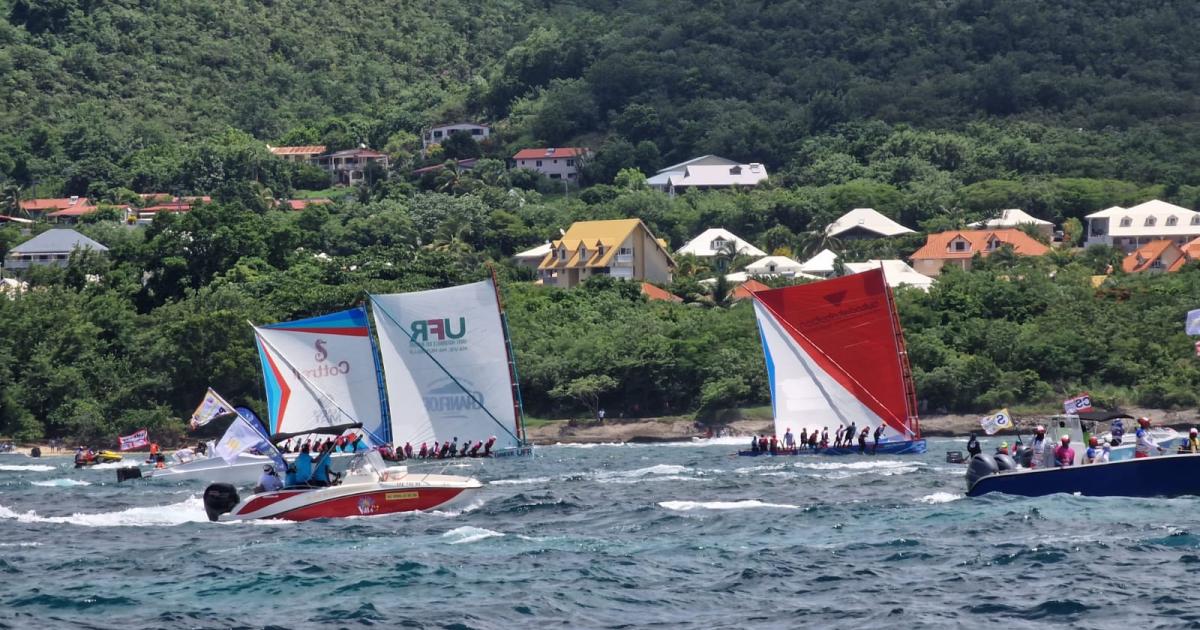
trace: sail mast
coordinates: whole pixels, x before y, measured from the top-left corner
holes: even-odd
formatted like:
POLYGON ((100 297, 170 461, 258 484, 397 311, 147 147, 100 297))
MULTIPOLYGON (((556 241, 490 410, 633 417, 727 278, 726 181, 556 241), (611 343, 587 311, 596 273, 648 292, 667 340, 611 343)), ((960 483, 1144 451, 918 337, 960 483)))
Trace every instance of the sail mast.
POLYGON ((522 444, 527 443, 523 411, 523 401, 519 386, 519 380, 515 358, 515 353, 512 346, 506 311, 504 307, 502 297, 499 291, 497 276, 494 266, 488 264, 496 298, 496 302, 500 317, 511 385, 518 441, 522 444))
POLYGON ((889 319, 896 344, 897 358, 899 362, 904 386, 907 413, 906 423, 915 440, 920 438, 920 428, 914 381, 902 328, 899 321, 898 311, 891 286, 886 283, 886 276, 884 284, 889 313, 889 319))
MULTIPOLYGON (((372 316, 368 315, 367 319, 368 337, 375 366, 377 386, 378 386, 382 423, 381 428, 385 443, 394 445, 390 417, 390 404, 387 395, 383 372, 382 359, 371 322, 372 316)), ((363 304, 364 311, 368 311, 363 304)))

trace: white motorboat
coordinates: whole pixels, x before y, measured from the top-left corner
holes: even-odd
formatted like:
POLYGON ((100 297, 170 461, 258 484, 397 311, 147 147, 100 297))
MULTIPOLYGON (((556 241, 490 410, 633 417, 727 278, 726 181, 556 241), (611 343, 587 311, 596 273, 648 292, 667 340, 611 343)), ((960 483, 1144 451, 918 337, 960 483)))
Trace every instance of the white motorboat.
POLYGON ((340 482, 325 486, 293 486, 273 491, 260 492, 241 499, 233 485, 225 483, 212 484, 204 492, 205 511, 211 521, 231 521, 264 519, 302 521, 320 518, 338 518, 356 516, 371 516, 431 509, 445 509, 466 501, 482 487, 482 483, 471 477, 410 472, 406 466, 387 467, 377 450, 355 454, 340 482))

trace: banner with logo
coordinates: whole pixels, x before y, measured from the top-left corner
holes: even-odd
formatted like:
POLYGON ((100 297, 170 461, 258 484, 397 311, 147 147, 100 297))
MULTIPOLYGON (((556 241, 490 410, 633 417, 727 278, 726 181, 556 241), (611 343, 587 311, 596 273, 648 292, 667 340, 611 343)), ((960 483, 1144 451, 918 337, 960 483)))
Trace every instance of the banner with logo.
POLYGON ((1089 412, 1093 410, 1090 394, 1085 392, 1080 394, 1075 397, 1067 399, 1063 403, 1064 413, 1068 415, 1072 415, 1084 412, 1089 412))
POLYGON ((215 447, 214 452, 231 465, 235 463, 239 454, 252 449, 256 449, 261 453, 268 453, 274 450, 272 446, 262 433, 250 424, 246 419, 239 416, 231 424, 215 447))
POLYGON ((297 432, 317 427, 361 422, 367 431, 382 436, 383 417, 379 379, 365 308, 357 308, 308 319, 254 327, 266 388, 270 433, 297 432))
POLYGON ((118 436, 119 446, 119 450, 124 451, 147 446, 149 445, 148 434, 148 430, 143 429, 127 436, 118 436))
POLYGON ((214 419, 223 415, 234 412, 234 407, 226 401, 210 387, 208 388, 204 398, 192 415, 190 421, 190 426, 194 430, 205 425, 214 419))
POLYGON ((478 283, 421 292, 371 296, 391 410, 393 444, 457 440, 461 444, 496 437, 496 448, 517 446, 515 405, 502 321, 493 283, 489 279, 478 283))
POLYGON ((992 435, 1000 431, 1013 427, 1013 421, 1006 407, 995 414, 982 418, 980 422, 984 432, 988 435, 992 435))

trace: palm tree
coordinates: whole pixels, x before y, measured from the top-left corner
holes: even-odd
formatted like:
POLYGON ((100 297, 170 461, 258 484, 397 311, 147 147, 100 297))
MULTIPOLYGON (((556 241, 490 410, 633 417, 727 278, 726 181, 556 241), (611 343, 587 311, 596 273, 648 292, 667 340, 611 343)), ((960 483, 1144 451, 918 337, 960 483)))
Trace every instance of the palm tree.
POLYGON ((712 286, 710 293, 710 297, 713 305, 718 307, 726 305, 730 300, 733 290, 733 286, 723 273, 718 273, 712 286))
POLYGON ((830 235, 823 230, 801 233, 799 243, 799 251, 803 257, 809 258, 826 249, 839 253, 841 252, 844 246, 843 241, 835 236, 830 235))
POLYGON ((717 271, 722 274, 729 272, 735 261, 740 254, 740 250, 736 241, 731 240, 724 242, 713 258, 716 264, 717 271))
POLYGON ((693 277, 707 269, 707 265, 698 257, 693 254, 682 254, 675 258, 676 265, 675 272, 678 276, 688 278, 693 277))
POLYGON ((14 183, 9 183, 3 187, 3 195, 0 199, 0 211, 9 216, 16 216, 21 213, 20 202, 21 194, 22 190, 20 186, 14 183))

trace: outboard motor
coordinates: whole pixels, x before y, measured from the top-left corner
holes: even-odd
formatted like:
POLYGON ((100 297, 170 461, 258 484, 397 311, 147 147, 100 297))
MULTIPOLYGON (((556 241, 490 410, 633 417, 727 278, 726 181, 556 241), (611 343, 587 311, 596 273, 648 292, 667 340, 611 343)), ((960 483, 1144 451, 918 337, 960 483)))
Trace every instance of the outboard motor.
POLYGON ((203 495, 203 501, 206 513, 210 521, 216 522, 221 514, 229 513, 241 500, 234 485, 226 483, 215 483, 208 486, 203 495))
POLYGON ((140 468, 135 466, 128 467, 121 467, 116 470, 118 483, 131 479, 141 478, 142 474, 140 468))
POLYGON ((40 447, 35 446, 31 448, 29 455, 33 458, 41 458, 41 451, 40 447))
POLYGON ((1017 469, 1017 463, 1010 455, 1004 454, 995 454, 993 456, 999 472, 1011 471, 1017 469))
POLYGON ((967 486, 968 492, 978 479, 986 476, 998 473, 999 470, 995 456, 984 454, 973 455, 969 461, 966 476, 967 486))
POLYGON ((946 462, 954 464, 961 464, 965 462, 962 451, 948 451, 946 454, 946 462))

